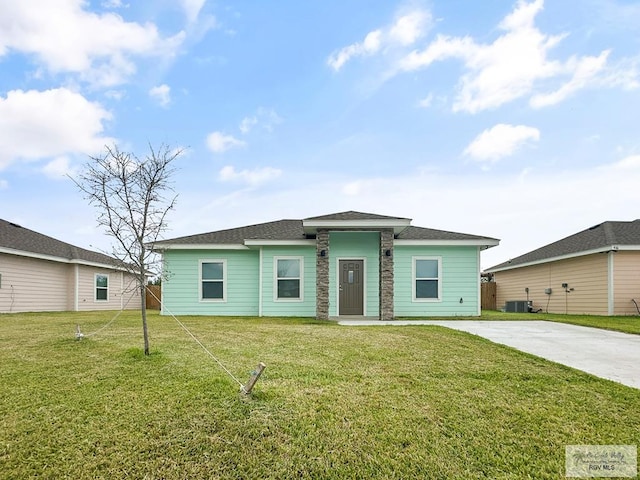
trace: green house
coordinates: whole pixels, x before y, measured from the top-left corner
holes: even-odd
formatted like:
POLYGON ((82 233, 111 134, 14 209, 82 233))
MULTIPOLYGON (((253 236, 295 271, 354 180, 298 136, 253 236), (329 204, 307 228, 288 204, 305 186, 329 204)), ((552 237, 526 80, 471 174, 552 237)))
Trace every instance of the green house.
POLYGON ((398 317, 460 316, 480 316, 480 251, 499 244, 498 239, 411 226, 411 219, 350 211, 298 220, 283 220, 159 241, 153 245, 154 250, 162 254, 166 277, 162 285, 162 313, 182 315, 273 316, 307 316, 325 320, 340 317, 362 317, 386 320, 398 317))

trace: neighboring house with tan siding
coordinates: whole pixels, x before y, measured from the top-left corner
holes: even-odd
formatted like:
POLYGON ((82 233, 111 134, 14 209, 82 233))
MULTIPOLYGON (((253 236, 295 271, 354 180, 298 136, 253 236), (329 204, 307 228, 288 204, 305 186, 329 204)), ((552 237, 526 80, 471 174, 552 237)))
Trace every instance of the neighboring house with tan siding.
POLYGON ((47 311, 77 311, 134 309, 140 307, 139 294, 135 286, 135 279, 123 267, 118 267, 119 261, 109 256, 77 247, 25 228, 13 223, 0 219, 0 313, 47 311))
POLYGON ((533 302, 533 308, 552 313, 608 315, 640 315, 634 300, 640 305, 640 220, 630 221, 607 221, 488 269, 497 285, 497 304, 499 308, 510 301, 528 300, 533 302))

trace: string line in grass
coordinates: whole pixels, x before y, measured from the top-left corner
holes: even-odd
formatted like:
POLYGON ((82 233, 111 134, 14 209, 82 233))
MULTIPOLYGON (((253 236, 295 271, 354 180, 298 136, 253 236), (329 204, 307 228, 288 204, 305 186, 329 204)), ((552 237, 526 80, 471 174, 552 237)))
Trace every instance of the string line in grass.
POLYGON ((196 336, 169 310, 166 306, 162 305, 162 302, 150 289, 146 289, 162 306, 163 310, 171 316, 187 333, 197 344, 201 346, 204 351, 237 383, 238 383, 241 389, 245 389, 243 383, 234 376, 232 372, 227 369, 224 365, 196 336))
POLYGON ((104 330, 112 324, 121 314, 126 308, 132 299, 136 295, 132 294, 126 302, 124 306, 116 314, 112 319, 103 326, 94 332, 86 334, 83 334, 80 329, 80 325, 77 323, 76 330, 76 338, 79 339, 93 336, 99 333, 104 330))

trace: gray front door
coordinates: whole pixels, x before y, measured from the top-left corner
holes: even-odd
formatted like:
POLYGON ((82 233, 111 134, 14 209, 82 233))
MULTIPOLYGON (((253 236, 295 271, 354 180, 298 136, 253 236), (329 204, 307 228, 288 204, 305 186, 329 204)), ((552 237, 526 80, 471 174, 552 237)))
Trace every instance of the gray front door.
POLYGON ((363 270, 364 260, 339 260, 339 315, 364 315, 363 304, 363 286, 364 282, 363 275, 363 270))

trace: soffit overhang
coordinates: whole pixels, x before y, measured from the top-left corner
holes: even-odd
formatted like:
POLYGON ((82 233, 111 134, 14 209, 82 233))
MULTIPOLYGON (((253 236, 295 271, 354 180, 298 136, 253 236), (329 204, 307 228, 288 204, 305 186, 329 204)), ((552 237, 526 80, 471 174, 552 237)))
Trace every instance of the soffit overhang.
POLYGON ((392 229, 396 235, 400 233, 412 224, 410 219, 393 219, 340 219, 318 220, 308 219, 310 220, 303 220, 303 225, 304 233, 308 235, 315 234, 320 230, 338 231, 361 230, 367 230, 376 231, 392 229))

